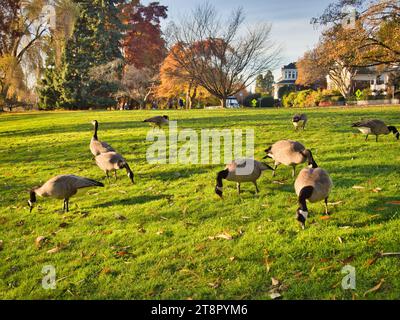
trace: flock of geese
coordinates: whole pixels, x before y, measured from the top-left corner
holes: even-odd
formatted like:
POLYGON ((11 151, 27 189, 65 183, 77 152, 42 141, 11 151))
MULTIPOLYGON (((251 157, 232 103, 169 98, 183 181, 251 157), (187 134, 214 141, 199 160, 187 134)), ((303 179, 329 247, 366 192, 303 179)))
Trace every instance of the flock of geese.
MULTIPOLYGON (((332 181, 328 173, 317 165, 310 149, 306 149, 300 142, 289 140, 282 140, 275 143, 265 151, 266 155, 263 159, 271 158, 274 162, 274 168, 263 162, 248 158, 235 160, 228 164, 225 169, 217 174, 215 193, 222 198, 223 194, 223 180, 237 182, 237 190, 240 195, 241 183, 252 182, 258 194, 259 190, 257 182, 264 170, 272 170, 274 176, 279 165, 291 166, 293 179, 296 175, 296 166, 303 163, 307 162, 308 166, 300 171, 295 181, 294 186, 298 199, 299 206, 296 212, 296 218, 303 230, 308 214, 307 201, 313 203, 325 200, 325 214, 329 214, 328 209, 328 198, 333 185, 332 181), (251 167, 251 171, 243 170, 251 167)), ((103 183, 92 179, 73 175, 59 175, 50 179, 40 187, 36 187, 30 190, 30 198, 28 202, 31 213, 37 200, 36 196, 45 197, 50 197, 63 200, 63 211, 69 212, 69 199, 77 193, 79 189, 93 187, 104 187, 103 183)), ((105 173, 108 180, 112 171, 117 181, 117 170, 125 169, 131 182, 134 183, 134 174, 125 158, 107 143, 99 140, 97 134, 99 125, 97 119, 92 122, 94 133, 90 143, 90 150, 99 168, 105 173)), ((369 135, 375 135, 378 142, 378 135, 386 135, 392 132, 398 140, 400 135, 395 126, 388 126, 382 121, 377 119, 358 122, 351 125, 366 135, 366 141, 369 135)), ((168 116, 158 116, 143 120, 159 128, 168 124, 169 120, 168 116)), ((292 121, 296 131, 299 127, 305 129, 308 119, 306 114, 294 115, 292 121)))

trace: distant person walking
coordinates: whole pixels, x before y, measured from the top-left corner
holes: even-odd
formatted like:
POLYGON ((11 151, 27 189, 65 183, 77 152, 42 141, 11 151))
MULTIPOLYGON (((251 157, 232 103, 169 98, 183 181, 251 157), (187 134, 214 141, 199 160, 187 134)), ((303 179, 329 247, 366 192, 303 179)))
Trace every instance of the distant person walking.
POLYGON ((184 105, 184 101, 181 97, 179 100, 179 105, 180 109, 183 109, 184 105))

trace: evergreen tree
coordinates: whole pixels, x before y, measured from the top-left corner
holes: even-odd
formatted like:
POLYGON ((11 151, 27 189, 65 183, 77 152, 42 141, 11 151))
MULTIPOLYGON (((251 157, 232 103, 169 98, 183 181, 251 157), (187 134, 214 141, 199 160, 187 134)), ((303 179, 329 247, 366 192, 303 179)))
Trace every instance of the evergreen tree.
POLYGON ((117 59, 122 59, 122 55, 120 47, 124 27, 119 17, 119 13, 118 6, 124 2, 123 0, 74 0, 80 7, 80 15, 75 24, 74 31, 72 37, 68 40, 62 61, 62 68, 65 68, 63 74, 61 98, 63 107, 76 108, 103 107, 116 104, 111 95, 118 89, 115 86, 105 81, 91 79, 89 74, 91 68, 106 64, 117 59))
POLYGON ((269 69, 264 77, 262 74, 261 74, 257 76, 256 81, 255 89, 255 93, 258 93, 264 96, 268 95, 272 95, 273 84, 274 82, 274 77, 271 71, 269 69))

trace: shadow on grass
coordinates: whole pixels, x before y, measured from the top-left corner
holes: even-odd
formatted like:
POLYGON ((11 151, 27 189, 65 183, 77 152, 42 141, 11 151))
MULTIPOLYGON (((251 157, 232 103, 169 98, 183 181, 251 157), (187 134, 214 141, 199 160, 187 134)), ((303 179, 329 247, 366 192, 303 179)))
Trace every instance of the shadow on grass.
POLYGON ((101 203, 95 206, 96 208, 109 207, 115 206, 118 205, 129 206, 137 204, 142 204, 154 201, 156 201, 164 199, 170 199, 174 196, 173 195, 163 194, 159 195, 148 195, 131 197, 129 198, 110 201, 103 203, 101 203))

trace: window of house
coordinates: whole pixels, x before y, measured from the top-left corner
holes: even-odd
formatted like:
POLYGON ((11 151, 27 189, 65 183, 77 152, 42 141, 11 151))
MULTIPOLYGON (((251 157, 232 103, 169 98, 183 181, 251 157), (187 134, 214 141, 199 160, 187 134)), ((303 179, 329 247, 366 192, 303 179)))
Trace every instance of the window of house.
POLYGON ((376 82, 377 85, 383 85, 384 83, 384 79, 383 75, 381 75, 377 77, 376 82))

